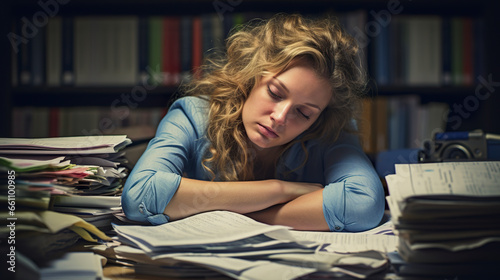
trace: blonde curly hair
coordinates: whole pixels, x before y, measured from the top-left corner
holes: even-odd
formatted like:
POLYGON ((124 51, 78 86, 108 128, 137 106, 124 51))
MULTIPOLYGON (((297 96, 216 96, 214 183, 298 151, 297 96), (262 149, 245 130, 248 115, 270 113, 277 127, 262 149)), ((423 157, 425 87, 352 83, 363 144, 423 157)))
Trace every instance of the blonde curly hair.
POLYGON ((263 75, 282 73, 295 59, 307 59, 318 74, 328 80, 333 92, 331 101, 315 122, 306 132, 283 148, 282 154, 291 146, 297 142, 301 143, 307 160, 307 152, 304 143, 312 139, 319 139, 325 142, 334 142, 342 130, 354 131, 349 123, 356 117, 356 112, 359 107, 361 94, 365 92, 366 86, 365 74, 359 66, 357 42, 342 29, 338 21, 332 18, 316 19, 309 19, 297 14, 278 14, 267 20, 253 20, 230 35, 226 40, 226 54, 215 59, 208 59, 200 70, 205 74, 184 86, 185 94, 207 97, 209 102, 209 117, 207 135, 211 145, 202 165, 211 173, 213 177, 223 181, 248 180, 254 179, 254 158, 249 151, 249 145, 242 119, 242 108, 250 92, 263 75))

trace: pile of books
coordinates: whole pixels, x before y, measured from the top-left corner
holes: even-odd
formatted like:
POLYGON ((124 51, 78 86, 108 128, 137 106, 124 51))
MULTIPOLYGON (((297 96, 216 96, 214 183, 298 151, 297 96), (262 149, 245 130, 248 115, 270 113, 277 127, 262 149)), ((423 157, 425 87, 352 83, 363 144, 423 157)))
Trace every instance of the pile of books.
MULTIPOLYGON (((116 136, 95 136, 44 138, 0 138, 0 168, 2 172, 0 186, 0 205, 9 211, 0 213, 3 222, 15 224, 16 250, 18 254, 25 254, 27 258, 36 262, 47 260, 61 250, 73 245, 82 238, 89 240, 108 237, 102 234, 106 229, 110 229, 114 213, 121 212, 120 195, 128 170, 125 166, 124 148, 132 142, 124 135, 116 136)), ((0 230, 0 238, 10 235, 8 227, 3 226, 0 230)))
POLYGON ((387 199, 399 242, 396 253, 389 254, 392 263, 397 272, 408 275, 454 277, 466 275, 471 276, 499 274, 496 267, 500 261, 500 256, 497 252, 500 248, 500 162, 487 161, 483 162, 458 162, 403 164, 396 164, 396 174, 386 176, 390 195, 387 199))

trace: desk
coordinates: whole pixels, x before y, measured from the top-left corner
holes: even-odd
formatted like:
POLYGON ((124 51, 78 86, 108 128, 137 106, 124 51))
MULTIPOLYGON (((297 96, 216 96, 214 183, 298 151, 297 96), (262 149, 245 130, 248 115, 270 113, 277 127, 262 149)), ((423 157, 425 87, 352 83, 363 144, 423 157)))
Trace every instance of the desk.
POLYGON ((162 279, 161 277, 153 276, 140 275, 136 275, 133 268, 129 267, 116 265, 112 264, 108 264, 103 267, 103 272, 104 276, 109 278, 113 280, 137 279, 149 279, 151 280, 162 279))
MULTIPOLYGON (((132 279, 151 280, 166 280, 164 279, 173 280, 187 280, 194 279, 199 280, 204 278, 168 278, 161 276, 148 275, 140 274, 135 274, 134 269, 130 267, 114 264, 108 264, 103 267, 103 275, 108 278, 112 280, 128 280, 132 279)), ((222 275, 219 277, 212 277, 208 279, 215 280, 226 280, 233 279, 222 275)))
POLYGON ((164 277, 148 275, 141 275, 135 274, 134 269, 131 267, 124 266, 112 264, 108 264, 103 267, 103 275, 113 280, 124 280, 135 279, 154 280, 165 279, 164 277))

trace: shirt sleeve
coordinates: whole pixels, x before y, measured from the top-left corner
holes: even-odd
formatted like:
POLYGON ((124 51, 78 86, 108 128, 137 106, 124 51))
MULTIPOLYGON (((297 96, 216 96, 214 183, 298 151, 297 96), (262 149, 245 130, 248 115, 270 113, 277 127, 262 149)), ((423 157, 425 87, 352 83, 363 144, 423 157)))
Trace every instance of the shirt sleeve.
POLYGON ((183 172, 189 167, 189 156, 192 152, 194 143, 200 136, 200 128, 196 125, 201 116, 196 116, 196 108, 189 108, 189 98, 174 103, 160 123, 155 136, 150 142, 146 150, 131 172, 125 184, 122 196, 122 207, 125 214, 129 219, 143 222, 148 221, 154 225, 166 223, 170 219, 162 213, 179 186, 183 172))
POLYGON ((323 210, 325 218, 331 231, 350 231, 355 232, 367 230, 377 226, 383 216, 385 204, 385 196, 381 181, 376 172, 371 162, 364 153, 359 143, 358 136, 351 134, 343 133, 332 147, 328 149, 324 158, 324 168, 326 183, 323 192, 323 210))

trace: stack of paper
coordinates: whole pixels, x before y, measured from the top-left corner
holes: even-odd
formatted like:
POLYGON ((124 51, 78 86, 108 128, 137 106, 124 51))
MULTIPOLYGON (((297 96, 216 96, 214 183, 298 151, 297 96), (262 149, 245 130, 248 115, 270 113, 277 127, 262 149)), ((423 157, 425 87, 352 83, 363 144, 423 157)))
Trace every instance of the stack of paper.
MULTIPOLYGON (((398 252, 403 261, 412 264, 418 263, 420 267, 424 264, 430 265, 428 271, 444 273, 466 273, 464 267, 473 267, 468 273, 477 273, 478 267, 491 268, 488 264, 500 262, 500 257, 497 252, 500 247, 500 162, 447 162, 442 163, 402 164, 396 166, 396 174, 386 176, 390 195, 387 199, 395 227, 400 238, 398 252), (436 265, 445 265, 449 269, 435 270, 436 265)), ((394 262, 398 261, 395 257, 394 262)))
POLYGON ((103 273, 101 261, 101 258, 93 253, 89 252, 74 252, 70 253, 67 253, 61 258, 52 261, 40 270, 40 280, 47 280, 70 279, 79 280, 98 280, 103 279, 103 273))
POLYGON ((50 187, 65 193, 72 194, 99 195, 116 193, 122 185, 122 180, 126 175, 126 169, 122 166, 124 154, 121 150, 132 142, 124 135, 118 136, 67 137, 32 139, 6 138, 0 139, 0 166, 15 173, 16 180, 21 180, 21 184, 36 187, 50 187))
POLYGON ((68 155, 104 154, 115 153, 131 143, 131 141, 124 135, 99 135, 94 136, 55 137, 51 138, 0 138, 0 153, 5 154, 46 154, 55 155, 53 154, 68 155))
POLYGON ((128 171, 123 165, 123 148, 132 142, 125 136, 95 136, 91 137, 71 137, 32 139, 0 139, 0 206, 9 211, 2 215, 4 224, 0 231, 0 239, 15 234, 16 252, 38 263, 56 256, 56 252, 69 247, 82 238, 93 240, 100 237, 93 236, 94 231, 102 234, 102 230, 110 229, 114 212, 121 211, 119 194, 128 171), (78 229, 74 224, 80 221, 89 229, 78 229), (52 219, 45 219, 49 214, 52 219), (65 223, 69 219, 74 222, 65 223))
POLYGON ((135 262, 137 273, 161 274, 165 268, 181 264, 194 264, 237 279, 292 279, 304 276, 313 277, 349 276, 357 278, 364 278, 386 269, 388 262, 384 254, 377 251, 365 251, 354 253, 337 253, 326 250, 320 251, 321 245, 314 241, 295 238, 288 227, 262 224, 240 214, 224 211, 214 211, 200 214, 162 225, 156 226, 114 225, 120 244, 114 250, 117 257, 135 262))
POLYGON ((121 206, 121 196, 63 196, 57 195, 59 196, 53 196, 51 209, 58 212, 70 214, 77 216, 92 224, 102 230, 111 230, 111 223, 114 219, 115 215, 123 213, 121 206))
MULTIPOLYGON (((23 139, 14 138, 0 139, 0 168, 12 174, 16 184, 16 199, 19 204, 40 209, 49 209, 66 213, 72 213, 88 219, 101 219, 106 216, 110 222, 113 213, 119 211, 121 190, 128 170, 124 165, 124 148, 132 142, 124 135, 112 136, 93 136, 23 139)), ((2 187, 5 196, 7 189, 2 187)))

